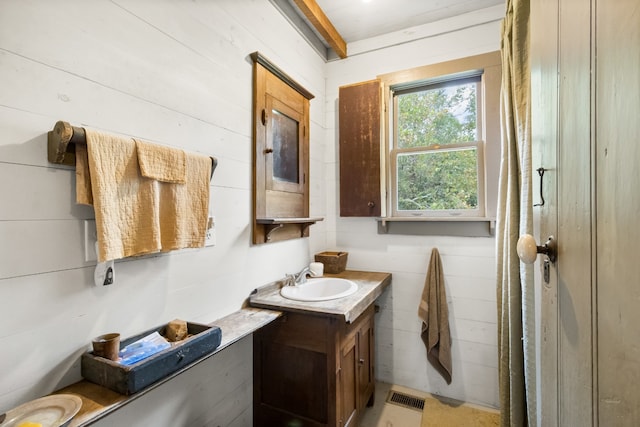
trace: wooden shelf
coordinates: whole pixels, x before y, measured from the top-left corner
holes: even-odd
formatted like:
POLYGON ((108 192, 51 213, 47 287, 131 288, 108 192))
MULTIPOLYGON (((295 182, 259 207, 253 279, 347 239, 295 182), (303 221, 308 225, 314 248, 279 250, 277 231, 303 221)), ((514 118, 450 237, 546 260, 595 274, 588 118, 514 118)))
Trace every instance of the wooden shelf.
POLYGON ((303 218, 297 218, 281 217, 279 218, 256 218, 256 224, 263 226, 264 228, 265 243, 271 241, 273 232, 284 227, 286 225, 297 225, 300 229, 300 237, 304 237, 309 226, 323 220, 323 217, 303 218))
POLYGON ((282 312, 272 310, 255 308, 245 308, 211 323, 222 330, 222 340, 220 346, 212 352, 142 390, 130 396, 122 395, 101 386, 85 380, 80 381, 55 392, 76 395, 82 399, 82 406, 79 413, 71 420, 69 427, 84 427, 92 424, 165 383, 243 338, 249 335, 275 320, 282 315, 282 312))

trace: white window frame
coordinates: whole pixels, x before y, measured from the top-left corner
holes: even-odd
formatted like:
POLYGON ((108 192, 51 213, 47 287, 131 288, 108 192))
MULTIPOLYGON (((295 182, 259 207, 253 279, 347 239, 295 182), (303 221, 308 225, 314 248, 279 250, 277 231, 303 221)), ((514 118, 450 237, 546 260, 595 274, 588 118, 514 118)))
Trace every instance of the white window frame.
MULTIPOLYGON (((384 210, 380 219, 384 228, 387 221, 419 222, 424 221, 488 221, 492 230, 495 222, 500 158, 500 129, 499 106, 501 71, 499 52, 493 52, 379 76, 382 83, 384 98, 383 143, 381 148, 382 170, 385 174, 381 179, 384 188, 381 194, 385 197, 384 210), (459 80, 476 75, 481 77, 477 93, 478 141, 472 142, 477 145, 478 165, 478 208, 473 210, 397 211, 396 174, 396 160, 398 154, 415 149, 394 149, 394 91, 454 80, 459 80)), ((451 149, 461 146, 452 144, 440 149, 451 149)), ((422 147, 416 151, 425 151, 422 147)))
POLYGON ((390 97, 393 101, 389 110, 391 123, 389 139, 390 143, 390 182, 391 216, 396 217, 427 217, 431 218, 470 217, 485 218, 484 149, 483 131, 484 117, 484 105, 482 91, 483 85, 481 72, 475 71, 465 75, 458 75, 439 77, 435 81, 430 80, 390 86, 390 97), (476 125, 478 140, 440 146, 436 145, 406 148, 400 148, 396 146, 395 136, 398 124, 398 96, 410 92, 406 89, 427 90, 440 86, 444 83, 455 83, 479 77, 476 88, 476 125), (475 209, 435 210, 398 210, 398 192, 397 159, 400 154, 418 154, 432 152, 442 152, 453 151, 463 148, 475 148, 477 159, 477 205, 475 209))

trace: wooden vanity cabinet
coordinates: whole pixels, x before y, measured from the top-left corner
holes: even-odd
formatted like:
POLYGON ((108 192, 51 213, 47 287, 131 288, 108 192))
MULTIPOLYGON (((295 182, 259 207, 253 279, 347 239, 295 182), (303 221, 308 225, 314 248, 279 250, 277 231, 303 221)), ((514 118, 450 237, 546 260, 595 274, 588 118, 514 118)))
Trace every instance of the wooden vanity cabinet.
POLYGON ((374 386, 374 307, 372 303, 354 322, 347 323, 339 316, 288 312, 280 319, 266 326, 254 334, 254 426, 279 426, 318 427, 322 426, 353 427, 357 426, 362 409, 367 405, 373 404, 374 386))

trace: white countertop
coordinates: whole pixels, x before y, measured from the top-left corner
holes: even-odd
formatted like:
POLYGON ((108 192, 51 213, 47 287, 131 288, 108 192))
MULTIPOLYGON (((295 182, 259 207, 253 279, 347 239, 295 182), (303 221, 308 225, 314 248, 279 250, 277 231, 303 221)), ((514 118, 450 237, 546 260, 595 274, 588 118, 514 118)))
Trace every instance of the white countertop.
POLYGON ((282 311, 314 313, 342 317, 348 324, 359 317, 382 293, 391 282, 391 273, 355 271, 347 270, 338 274, 325 274, 325 277, 338 277, 351 280, 358 285, 358 289, 354 294, 334 300, 312 302, 298 301, 285 298, 280 293, 281 282, 275 282, 255 290, 250 297, 249 302, 251 306, 282 311))

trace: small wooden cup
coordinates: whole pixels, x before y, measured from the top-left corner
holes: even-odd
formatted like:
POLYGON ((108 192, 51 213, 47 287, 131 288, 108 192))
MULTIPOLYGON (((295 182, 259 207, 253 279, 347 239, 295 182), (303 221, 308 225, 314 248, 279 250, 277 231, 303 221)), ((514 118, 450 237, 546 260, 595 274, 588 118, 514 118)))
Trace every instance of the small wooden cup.
POLYGON ((101 357, 115 361, 117 361, 119 357, 118 355, 120 348, 120 333, 110 333, 99 336, 92 340, 93 352, 95 356, 101 357))

